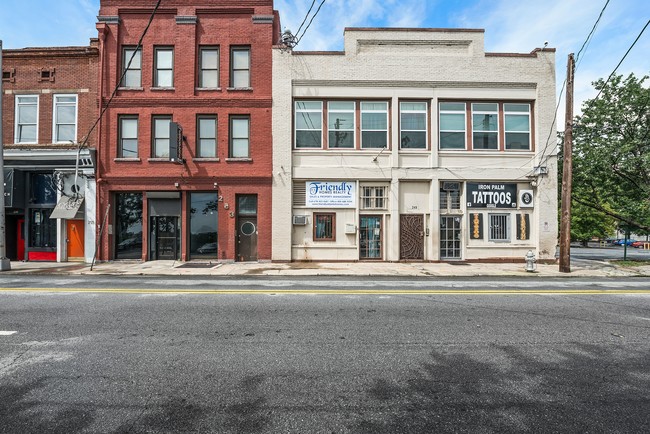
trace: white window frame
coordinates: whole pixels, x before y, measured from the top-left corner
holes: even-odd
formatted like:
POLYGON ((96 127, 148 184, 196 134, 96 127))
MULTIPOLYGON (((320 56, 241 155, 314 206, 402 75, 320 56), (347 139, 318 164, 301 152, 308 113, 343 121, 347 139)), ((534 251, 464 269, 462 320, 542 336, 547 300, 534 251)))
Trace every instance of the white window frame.
POLYGON ((523 152, 530 151, 532 147, 531 120, 531 103, 508 102, 504 102, 503 106, 504 126, 504 149, 507 151, 518 151, 523 152), (528 116, 528 131, 507 131, 507 120, 508 116, 528 116), (508 133, 516 133, 514 134, 527 133, 528 135, 528 149, 516 149, 508 148, 508 133), (506 107, 513 105, 527 106, 529 110, 525 112, 521 111, 508 111, 506 107))
POLYGON ((294 124, 294 149, 299 150, 310 150, 323 149, 323 101, 301 100, 296 100, 294 103, 294 117, 295 115, 294 124), (304 116, 305 113, 318 113, 318 118, 320 121, 321 127, 317 129, 297 129, 298 124, 296 120, 300 114, 304 116), (319 136, 320 146, 316 147, 299 147, 297 140, 297 131, 310 131, 319 136), (319 103, 319 109, 305 108, 298 108, 300 103, 319 103))
POLYGON ((250 147, 251 125, 251 119, 250 115, 231 115, 229 119, 229 158, 251 158, 250 155, 251 150, 250 147), (235 121, 246 121, 247 129, 246 136, 235 136, 234 131, 234 125, 235 121), (237 142, 246 143, 246 155, 235 154, 235 143, 237 142))
POLYGON ((197 115, 197 131, 197 145, 196 154, 198 158, 217 158, 217 148, 218 126, 218 118, 216 114, 203 114, 201 115, 197 115), (214 123, 214 137, 207 137, 201 136, 201 125, 202 121, 209 121, 214 123), (215 155, 206 155, 206 153, 203 146, 203 142, 208 142, 206 141, 210 141, 210 153, 215 155))
POLYGON ((246 89, 251 88, 251 71, 251 63, 252 59, 250 46, 232 46, 230 52, 230 87, 234 89, 246 89), (247 52, 247 68, 235 68, 235 52, 247 52), (240 75, 245 72, 247 75, 247 82, 245 86, 235 86, 236 79, 235 77, 240 75))
POLYGON ((384 210, 388 208, 388 186, 384 185, 361 185, 360 190, 360 209, 365 210, 384 210), (381 206, 376 205, 381 201, 381 206), (382 194, 377 194, 379 192, 382 194))
POLYGON ((154 74, 153 78, 154 80, 153 86, 159 88, 174 88, 174 68, 175 58, 174 47, 168 46, 158 46, 154 48, 154 74), (167 66, 163 67, 160 64, 159 54, 167 52, 171 54, 171 64, 168 68, 167 66), (171 71, 171 79, 170 83, 165 85, 161 85, 160 80, 159 73, 163 71, 171 71))
POLYGON ((472 150, 477 151, 500 151, 500 137, 501 133, 500 128, 500 108, 498 102, 473 102, 471 105, 471 121, 472 127, 471 134, 472 150), (477 148, 474 138, 475 127, 474 122, 474 115, 496 115, 496 131, 490 130, 485 131, 481 130, 476 130, 476 132, 481 133, 496 133, 496 148, 477 148), (484 110, 475 110, 475 106, 485 104, 496 105, 496 111, 484 110))
POLYGON ((170 135, 170 123, 174 121, 171 115, 153 115, 151 120, 152 132, 152 158, 170 158, 170 153, 171 138, 170 135), (164 130, 168 136, 156 136, 156 127, 158 121, 167 122, 167 128, 164 130))
POLYGON ((488 213, 488 239, 490 242, 509 243, 511 240, 511 213, 488 213), (505 219, 506 226, 505 231, 495 228, 496 225, 495 222, 496 219, 505 219), (495 231, 500 231, 499 234, 503 234, 505 238, 495 237, 495 231))
POLYGON ((133 115, 129 114, 127 115, 118 115, 118 158, 139 158, 139 115, 133 115), (123 124, 124 120, 135 120, 136 124, 136 133, 135 137, 124 137, 124 128, 123 124), (124 140, 135 140, 136 142, 135 155, 125 155, 124 150, 124 140))
POLYGON ((53 94, 53 112, 52 133, 53 143, 69 143, 69 140, 59 140, 57 128, 58 125, 71 125, 69 124, 57 123, 57 108, 60 106, 67 106, 74 105, 75 110, 74 133, 74 138, 73 142, 77 144, 78 124, 78 94, 53 94), (75 100, 74 103, 66 102, 57 102, 57 99, 61 97, 67 97, 65 98, 74 97, 75 100))
POLYGON ((199 80, 198 87, 201 89, 219 89, 220 85, 220 46, 199 46, 199 80), (217 63, 216 68, 208 68, 204 65, 203 58, 203 52, 216 52, 217 58, 217 63), (216 74, 216 86, 212 87, 205 85, 204 74, 209 74, 216 74))
POLYGON ((120 83, 120 87, 128 89, 138 89, 142 87, 142 48, 136 49, 135 46, 122 46, 122 63, 121 74, 123 75, 122 80, 120 83), (135 51, 138 54, 133 57, 134 62, 137 58, 139 62, 139 68, 134 68, 132 63, 128 70, 133 72, 138 71, 139 77, 138 84, 135 86, 126 86, 125 81, 128 75, 127 68, 131 55, 130 53, 135 51), (126 53, 129 52, 129 55, 126 53))
POLYGON ((386 139, 386 144, 383 148, 389 149, 390 144, 389 137, 389 133, 390 125, 388 117, 389 109, 389 105, 387 101, 361 101, 360 106, 361 130, 360 135, 361 133, 361 149, 383 149, 378 147, 368 147, 364 146, 363 139, 363 132, 370 132, 385 131, 386 139), (369 129, 363 127, 363 119, 364 113, 381 113, 385 114, 386 118, 386 129, 369 129), (364 105, 368 105, 369 104, 381 104, 385 105, 385 110, 369 109, 364 109, 364 105))
POLYGON ((400 136, 399 141, 400 149, 420 151, 429 149, 429 137, 428 106, 427 102, 423 101, 400 101, 400 136), (425 124, 425 130, 407 130, 403 128, 404 123, 402 119, 402 114, 420 114, 424 116, 425 124), (424 147, 402 147, 402 132, 412 132, 425 133, 425 142, 424 147), (420 109, 404 109, 402 108, 404 104, 417 104, 424 105, 424 110, 420 109))
POLYGON ((468 146, 467 139, 467 103, 464 101, 443 101, 439 103, 438 127, 439 132, 438 139, 438 148, 442 151, 462 151, 467 150, 468 146), (441 124, 442 124, 441 117, 444 114, 458 115, 462 114, 463 118, 463 130, 443 130, 441 124), (442 142, 441 137, 442 133, 463 133, 463 138, 464 146, 461 148, 442 147, 442 142), (442 108, 443 104, 461 104, 465 107, 461 110, 444 109, 442 108))
POLYGON ((355 149, 356 145, 356 139, 355 135, 356 127, 356 101, 328 101, 327 108, 327 114, 328 148, 337 149, 355 149), (352 126, 348 128, 329 129, 330 116, 334 113, 352 113, 352 126), (330 133, 334 132, 352 133, 352 146, 348 147, 333 147, 330 138, 330 133), (337 103, 345 103, 352 104, 352 109, 332 109, 331 105, 337 103))
POLYGON ((39 95, 29 94, 23 94, 19 95, 16 95, 15 104, 15 122, 14 139, 14 143, 24 143, 33 144, 38 143, 39 134, 39 116, 40 102, 39 95), (19 106, 35 105, 32 102, 28 103, 21 103, 19 99, 27 97, 35 97, 36 99, 35 106, 36 104, 36 120, 35 124, 20 123, 19 114, 19 106), (23 141, 19 140, 20 136, 19 132, 21 129, 21 125, 35 125, 35 141, 23 141))

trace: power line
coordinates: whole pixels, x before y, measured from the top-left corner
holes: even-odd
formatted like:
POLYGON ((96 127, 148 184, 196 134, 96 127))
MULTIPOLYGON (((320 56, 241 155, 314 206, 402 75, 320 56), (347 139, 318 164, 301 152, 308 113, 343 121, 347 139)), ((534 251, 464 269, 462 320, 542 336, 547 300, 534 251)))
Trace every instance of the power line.
POLYGON ((295 34, 298 35, 300 32, 308 17, 312 10, 312 9, 316 2, 316 0, 313 0, 311 5, 304 18, 298 29, 295 34))
POLYGON ((583 50, 587 48, 595 31, 595 30, 599 23, 602 17, 605 10, 611 0, 607 0, 600 13, 590 32, 581 47, 576 56, 576 63, 577 61, 576 70, 579 65, 581 61, 580 56, 583 50))
POLYGON ((302 35, 298 37, 296 44, 297 46, 301 40, 304 36, 307 30, 308 30, 312 23, 315 18, 318 14, 326 0, 322 0, 322 1, 306 27, 303 31, 302 35))

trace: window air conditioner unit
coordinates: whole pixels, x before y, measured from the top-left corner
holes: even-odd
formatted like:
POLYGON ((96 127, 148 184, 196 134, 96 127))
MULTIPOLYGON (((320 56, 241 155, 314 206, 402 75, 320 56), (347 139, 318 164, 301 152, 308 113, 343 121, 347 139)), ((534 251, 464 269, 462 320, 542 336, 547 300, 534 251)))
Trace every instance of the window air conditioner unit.
POLYGON ((305 215, 293 215, 293 225, 306 225, 307 223, 307 216, 305 215))

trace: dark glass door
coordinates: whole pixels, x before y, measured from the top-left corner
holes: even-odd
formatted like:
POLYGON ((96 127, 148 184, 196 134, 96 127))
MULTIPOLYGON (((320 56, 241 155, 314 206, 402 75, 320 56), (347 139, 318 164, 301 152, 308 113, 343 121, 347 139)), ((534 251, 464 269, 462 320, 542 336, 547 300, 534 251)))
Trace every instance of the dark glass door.
POLYGON ((172 216, 157 216, 151 218, 151 237, 150 241, 151 251, 151 258, 157 260, 175 260, 179 259, 179 236, 178 217, 172 216))
POLYGON ((371 259, 382 260, 382 240, 383 236, 382 231, 382 216, 360 216, 360 228, 359 233, 360 251, 359 255, 360 259, 371 259))

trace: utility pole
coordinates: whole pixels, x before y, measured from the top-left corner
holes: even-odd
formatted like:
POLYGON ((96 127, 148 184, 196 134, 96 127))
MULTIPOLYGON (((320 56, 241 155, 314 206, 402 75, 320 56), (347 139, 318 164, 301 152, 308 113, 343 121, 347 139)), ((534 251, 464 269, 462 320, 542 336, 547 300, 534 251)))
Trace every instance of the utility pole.
POLYGON ((573 53, 568 55, 567 74, 567 84, 566 103, 565 126, 563 154, 563 172, 562 185, 561 208, 560 249, 560 257, 559 272, 571 273, 570 265, 571 219, 572 179, 572 149, 573 139, 572 134, 573 112, 574 78, 575 62, 573 53))
MULTIPOLYGON (((3 118, 2 113, 3 91, 2 80, 0 77, 0 178, 1 176, 0 183, 0 271, 7 271, 11 269, 10 262, 6 255, 6 238, 5 215, 5 208, 4 163, 3 129, 3 118)), ((2 70, 2 40, 0 40, 0 73, 2 70)))

